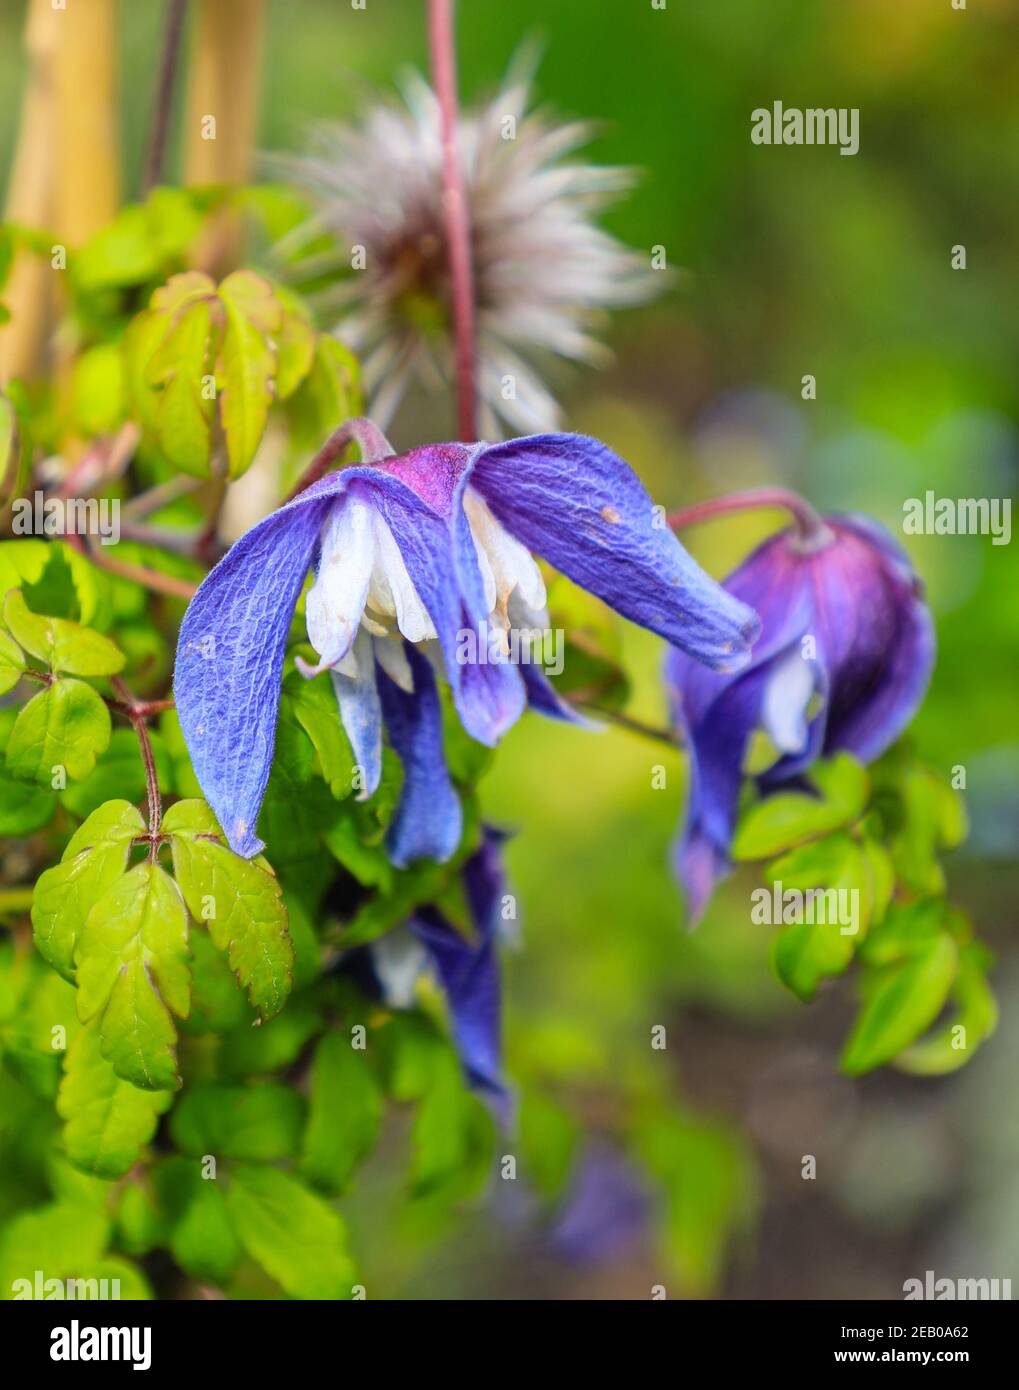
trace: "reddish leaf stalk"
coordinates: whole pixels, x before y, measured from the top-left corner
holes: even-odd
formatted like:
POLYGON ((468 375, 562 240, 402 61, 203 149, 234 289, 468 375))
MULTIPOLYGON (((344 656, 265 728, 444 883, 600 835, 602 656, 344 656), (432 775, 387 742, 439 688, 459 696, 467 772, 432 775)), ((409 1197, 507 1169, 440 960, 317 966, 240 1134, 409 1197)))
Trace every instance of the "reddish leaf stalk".
POLYGON ((168 702, 138 702, 119 677, 113 677, 110 682, 119 698, 118 711, 126 716, 132 724, 139 742, 146 778, 148 809, 148 829, 149 859, 152 864, 156 862, 160 840, 159 830, 162 818, 162 805, 154 756, 146 722, 148 715, 154 705, 168 708, 168 702))

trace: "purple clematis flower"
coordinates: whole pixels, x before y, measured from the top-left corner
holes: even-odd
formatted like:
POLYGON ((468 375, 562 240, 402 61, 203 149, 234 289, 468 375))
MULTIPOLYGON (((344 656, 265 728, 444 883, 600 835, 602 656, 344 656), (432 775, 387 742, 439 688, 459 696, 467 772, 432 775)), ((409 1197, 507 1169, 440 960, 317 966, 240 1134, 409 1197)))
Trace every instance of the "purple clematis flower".
POLYGON ((670 650, 665 665, 674 722, 690 747, 690 789, 686 825, 677 850, 677 865, 692 922, 700 918, 718 878, 727 870, 749 738, 759 729, 769 736, 777 757, 758 782, 765 792, 801 775, 815 759, 844 749, 866 763, 878 757, 906 727, 923 698, 934 663, 935 641, 932 621, 906 554, 885 530, 866 519, 847 515, 813 520, 768 539, 725 582, 725 588, 758 611, 763 626, 750 663, 738 673, 717 674, 697 665, 681 652, 670 650))
POLYGON ((502 904, 507 890, 501 850, 505 834, 486 824, 478 849, 466 860, 460 872, 475 938, 468 942, 436 906, 419 907, 406 924, 353 953, 355 972, 365 957, 370 964, 370 984, 390 1008, 408 1008, 414 1004, 418 977, 427 970, 434 975, 446 996, 453 1038, 468 1084, 482 1095, 505 1126, 509 1123, 510 1099, 501 1070, 501 1002, 498 945, 503 926, 502 904))
POLYGON ((444 765, 436 670, 448 681, 459 718, 470 736, 490 746, 518 719, 528 701, 545 713, 571 718, 536 664, 489 658, 487 633, 548 628, 544 584, 531 550, 624 615, 664 637, 699 662, 733 672, 746 662, 758 626, 754 613, 708 578, 665 527, 633 470, 603 444, 580 435, 540 435, 493 445, 437 444, 396 457, 369 421, 355 421, 333 438, 357 437, 373 461, 342 469, 314 483, 243 536, 204 581, 190 603, 180 630, 174 682, 179 717, 196 775, 234 851, 249 858, 262 850, 255 826, 271 765, 284 657, 292 616, 309 569, 316 571, 306 604, 308 635, 320 661, 300 666, 307 676, 329 669, 343 722, 370 796, 380 777, 383 723, 405 767, 404 790, 388 846, 398 866, 422 857, 449 859, 461 837, 461 810, 444 765), (475 634, 486 659, 466 659, 462 634, 475 634))

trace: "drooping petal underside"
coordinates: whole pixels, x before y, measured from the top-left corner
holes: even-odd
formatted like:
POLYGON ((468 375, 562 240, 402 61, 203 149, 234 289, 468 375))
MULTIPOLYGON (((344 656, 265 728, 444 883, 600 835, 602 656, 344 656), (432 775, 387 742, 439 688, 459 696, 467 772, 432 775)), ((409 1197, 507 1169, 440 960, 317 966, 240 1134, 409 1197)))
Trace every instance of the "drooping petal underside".
POLYGON ((500 852, 501 835, 487 828, 481 845, 464 866, 463 879, 477 941, 467 942, 434 907, 420 910, 410 922, 412 932, 427 949, 448 1000, 454 1038, 467 1078, 474 1087, 488 1096, 500 1118, 507 1119, 508 1097, 501 1073, 501 1008, 497 936, 500 906, 505 885, 500 852))
POLYGON ((404 781, 401 798, 387 837, 387 848, 391 861, 402 869, 417 859, 428 858, 445 863, 458 848, 463 828, 461 803, 448 774, 443 745, 442 715, 438 689, 429 662, 410 643, 404 648, 413 675, 414 689, 410 694, 397 684, 377 665, 376 672, 383 715, 391 742, 403 765, 404 781))
POLYGON ((258 814, 272 763, 284 656, 291 621, 332 497, 327 494, 296 502, 266 518, 241 538, 205 579, 188 606, 180 631, 174 674, 174 691, 180 723, 201 789, 222 826, 233 851, 248 858, 258 854, 264 846, 255 833, 258 814))
POLYGON ((481 448, 472 456, 464 478, 484 499, 494 516, 511 534, 574 581, 627 618, 659 634, 674 645, 715 669, 735 670, 746 664, 758 626, 755 614, 707 576, 674 537, 631 467, 600 442, 577 434, 537 435, 481 448))
POLYGON ((362 627, 347 659, 331 670, 330 674, 337 700, 341 722, 350 742, 355 762, 363 773, 363 786, 358 795, 360 801, 373 795, 379 786, 382 768, 382 709, 376 682, 374 644, 371 635, 362 627))
POLYGON ((254 830, 273 756, 283 661, 292 616, 324 524, 338 500, 345 496, 374 507, 392 534, 413 585, 437 631, 458 711, 470 735, 491 745, 521 714, 525 696, 519 674, 508 664, 462 665, 456 661, 458 632, 478 622, 478 615, 466 613, 451 545, 448 517, 439 513, 398 477, 377 467, 354 466, 325 477, 247 532, 205 579, 188 607, 179 636, 174 683, 180 721, 198 779, 235 852, 250 858, 263 849, 254 830))

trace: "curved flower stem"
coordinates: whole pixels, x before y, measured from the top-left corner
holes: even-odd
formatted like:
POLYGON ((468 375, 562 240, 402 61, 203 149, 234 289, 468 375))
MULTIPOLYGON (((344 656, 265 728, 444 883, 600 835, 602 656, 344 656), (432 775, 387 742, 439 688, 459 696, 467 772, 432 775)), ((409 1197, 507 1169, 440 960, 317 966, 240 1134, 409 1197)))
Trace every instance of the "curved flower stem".
POLYGON ((351 442, 356 442, 360 450, 362 462, 369 463, 391 456, 395 453, 387 438, 370 419, 358 417, 342 423, 327 439, 285 499, 284 504, 289 503, 325 474, 335 459, 341 455, 351 442))
POLYGON ((158 82, 153 108, 148 148, 141 188, 143 197, 160 182, 162 175, 179 58, 183 22, 188 0, 167 0, 165 23, 158 82))
POLYGON ((782 508, 792 513, 804 541, 816 542, 824 539, 829 533, 823 519, 805 499, 790 490, 779 488, 761 488, 735 493, 697 503, 669 514, 666 518, 667 523, 673 530, 695 525, 732 511, 763 508, 782 508))
POLYGON ((433 80, 440 111, 443 169, 443 196, 455 337, 458 431, 461 442, 473 442, 476 438, 474 293, 469 212, 457 139, 458 111, 455 51, 453 29, 452 0, 429 0, 429 35, 433 80))
POLYGON ((119 698, 118 711, 128 718, 138 738, 145 770, 147 790, 149 860, 154 863, 157 857, 160 839, 159 832, 162 816, 162 804, 151 741, 149 737, 146 721, 152 704, 161 702, 138 702, 119 676, 113 676, 110 683, 119 698))

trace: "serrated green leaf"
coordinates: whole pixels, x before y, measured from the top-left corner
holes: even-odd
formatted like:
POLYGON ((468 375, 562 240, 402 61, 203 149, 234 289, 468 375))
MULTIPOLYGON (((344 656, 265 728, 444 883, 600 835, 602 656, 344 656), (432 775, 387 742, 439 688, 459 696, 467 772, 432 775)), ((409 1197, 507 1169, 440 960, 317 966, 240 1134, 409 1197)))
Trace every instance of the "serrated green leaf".
POLYGON ((913 1044, 895 1058, 895 1067, 914 1075, 944 1075, 956 1070, 966 1063, 981 1044, 995 1032, 998 1020, 998 1007, 985 975, 993 959, 986 949, 973 943, 960 947, 958 973, 952 987, 951 996, 956 1005, 955 1016, 938 1032, 913 1044))
POLYGON ((346 1187, 355 1169, 375 1143, 381 1121, 382 1099, 377 1079, 365 1051, 353 1048, 351 1037, 331 1032, 321 1039, 316 1050, 311 1073, 310 1108, 301 1161, 302 1174, 316 1185, 332 1193, 341 1193, 346 1187))
POLYGON ((351 1296, 355 1271, 347 1253, 345 1228, 339 1216, 326 1203, 293 1177, 275 1168, 239 1167, 232 1174, 226 1203, 238 1235, 247 1252, 292 1297, 306 1299, 345 1299, 351 1296))
POLYGON ((137 808, 126 801, 116 800, 106 803, 88 817, 71 838, 59 863, 41 873, 34 888, 31 914, 36 944, 42 956, 68 980, 73 980, 75 947, 91 908, 126 871, 132 840, 145 832, 145 824, 137 808))
POLYGON ((286 1009, 269 1022, 254 1026, 247 1022, 242 1026, 236 1027, 222 1037, 219 1055, 220 1074, 231 1078, 273 1074, 295 1061, 311 1037, 322 1029, 321 1006, 306 994, 291 999, 286 1009))
POLYGON ((197 298, 178 312, 178 317, 154 353, 147 370, 148 382, 161 385, 160 397, 154 411, 155 429, 162 451, 175 466, 186 472, 200 477, 208 475, 211 453, 211 431, 216 401, 203 395, 203 379, 210 375, 214 335, 209 302, 203 298, 197 298))
POLYGON ((757 1204, 757 1183, 752 1158, 738 1134, 721 1125, 675 1114, 672 1107, 664 1105, 638 1122, 636 1141, 641 1157, 663 1190, 665 1198, 664 1228, 665 1252, 685 1291, 702 1296, 716 1290, 722 1271, 729 1241, 749 1226, 757 1204))
POLYGON ((6 594, 3 607, 3 617, 6 627, 25 651, 50 665, 55 672, 92 677, 112 675, 121 670, 124 664, 124 656, 109 639, 89 628, 68 620, 36 614, 29 609, 20 590, 14 589, 6 594))
POLYGON ((892 1060, 907 1047, 933 1022, 944 1005, 958 970, 959 954, 957 943, 948 934, 942 933, 899 961, 873 970, 864 981, 864 1001, 841 1057, 841 1067, 848 1075, 860 1075, 892 1060))
POLYGON ((277 355, 276 393, 279 400, 284 400, 291 396, 311 370, 315 355, 316 333, 301 312, 289 311, 284 314, 281 328, 274 336, 277 355))
POLYGON ((34 1290, 36 1270, 43 1270, 46 1280, 98 1277, 97 1268, 107 1241, 109 1222, 103 1211, 72 1200, 63 1200, 14 1216, 0 1236, 0 1297, 10 1299, 20 1296, 15 1281, 24 1280, 34 1290))
POLYGON ((4 766, 0 765, 0 836, 25 837, 46 825, 51 819, 57 804, 56 793, 46 788, 21 781, 9 775, 4 766))
POLYGON ((171 1015, 186 1016, 191 1005, 187 942, 187 915, 177 886, 158 864, 147 862, 132 868, 91 907, 76 950, 79 1016, 85 1023, 99 1016, 103 1052, 119 1076, 145 1089, 175 1089, 180 1085, 176 1067, 176 1032, 171 1015))
POLYGON ((19 682, 26 666, 24 656, 14 640, 4 632, 0 631, 0 695, 6 694, 19 682))
POLYGON ((866 802, 868 783, 865 771, 848 756, 841 755, 830 763, 817 765, 810 774, 822 795, 816 796, 798 792, 778 792, 752 804, 741 817, 734 836, 731 853, 736 861, 753 861, 772 857, 796 845, 843 828, 858 819, 866 802))
POLYGON ((177 882, 193 918, 206 926, 216 946, 227 953, 231 966, 253 1005, 266 1020, 280 1011, 292 986, 293 948, 288 932, 287 915, 279 883, 268 867, 235 855, 221 840, 218 824, 204 801, 180 801, 164 815, 162 831, 172 836, 171 849, 177 882))
POLYGON ((58 679, 30 700, 19 713, 7 744, 6 755, 7 768, 16 776, 36 781, 43 786, 52 787, 56 770, 62 767, 70 778, 81 779, 89 775, 110 741, 111 723, 109 712, 99 695, 83 682, 72 679, 58 679))
POLYGON ((65 1061, 64 1075, 57 1098, 57 1111, 65 1122, 63 1137, 68 1158, 78 1169, 105 1179, 121 1177, 137 1160, 141 1149, 152 1138, 159 1117, 171 1104, 171 1096, 166 1092, 144 1091, 119 1078, 102 1053, 98 1028, 93 1024, 80 1030, 70 1046, 65 1061))
POLYGON ((249 1086, 214 1084, 190 1089, 179 1101, 171 1118, 170 1129, 175 1142, 184 1153, 199 1157, 209 1154, 222 1158, 266 1162, 294 1156, 298 1149, 305 1112, 303 1097, 282 1084, 263 1082, 249 1086))
POLYGON ((276 355, 266 337, 266 328, 258 326, 265 301, 257 295, 237 292, 237 286, 227 289, 238 276, 230 276, 219 289, 226 312, 226 327, 220 352, 218 374, 221 381, 220 417, 226 441, 229 477, 235 479, 246 471, 253 459, 264 432, 272 397, 272 385, 276 369, 276 355))
POLYGON ((283 688, 297 722, 308 735, 317 756, 319 770, 335 798, 341 800, 352 795, 355 759, 348 739, 339 718, 335 692, 327 673, 309 681, 295 671, 286 677, 283 688))
POLYGON ((222 1285, 229 1279, 243 1253, 227 1208, 222 1184, 214 1178, 203 1176, 202 1165, 196 1160, 174 1157, 157 1164, 154 1174, 155 1184, 169 1220, 169 1246, 174 1258, 184 1271, 196 1279, 222 1285))
POLYGON ((776 970, 783 983, 805 1002, 813 997, 822 979, 844 973, 868 928, 873 897, 870 869, 860 847, 847 835, 838 833, 798 848, 769 865, 767 875, 772 887, 762 891, 768 895, 769 918, 775 918, 774 898, 776 890, 782 895, 779 901, 782 929, 774 943, 773 958, 776 970))

